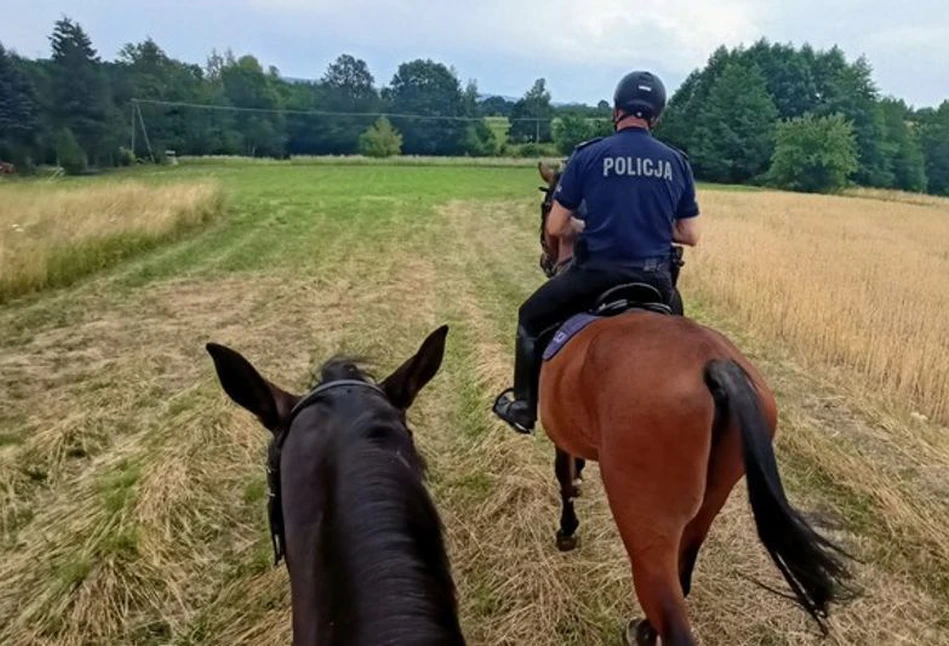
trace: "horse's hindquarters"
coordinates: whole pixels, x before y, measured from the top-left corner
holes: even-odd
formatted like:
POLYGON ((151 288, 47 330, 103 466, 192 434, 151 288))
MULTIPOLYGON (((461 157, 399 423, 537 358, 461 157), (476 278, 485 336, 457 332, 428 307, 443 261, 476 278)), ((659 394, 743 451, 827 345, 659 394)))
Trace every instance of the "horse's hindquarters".
MULTIPOLYGON (((539 391, 539 414, 541 423, 549 439, 562 450, 575 457, 591 460, 599 460, 597 436, 590 434, 593 430, 584 412, 580 398, 582 394, 577 388, 563 387, 568 384, 580 384, 580 377, 577 373, 582 369, 582 361, 577 360, 578 355, 566 352, 570 348, 566 348, 559 355, 544 364, 541 372, 539 391)), ((580 339, 574 339, 571 343, 578 343, 580 339)))

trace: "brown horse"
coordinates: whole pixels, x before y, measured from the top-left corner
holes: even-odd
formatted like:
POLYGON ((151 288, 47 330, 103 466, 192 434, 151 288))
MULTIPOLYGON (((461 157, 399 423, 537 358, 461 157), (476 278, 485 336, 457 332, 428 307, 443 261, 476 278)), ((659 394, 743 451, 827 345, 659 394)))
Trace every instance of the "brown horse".
MULTIPOLYGON (((655 644, 658 635, 664 646, 694 645, 685 602, 698 553, 713 521, 741 476, 746 475, 749 497, 760 540, 792 590, 795 600, 826 630, 827 607, 848 592, 843 582, 849 577, 843 551, 813 530, 785 496, 772 446, 777 420, 776 402, 761 374, 724 335, 683 317, 637 310, 591 323, 541 369, 539 418, 557 449, 556 470, 564 506, 556 542, 563 551, 575 547, 578 522, 573 509, 577 458, 598 461, 608 501, 630 559, 636 595, 647 618, 626 628, 627 643, 655 644)), ((563 268, 569 259, 572 241, 544 240, 545 265, 563 268)), ((541 166, 550 196, 557 176, 541 166)), ((541 208, 549 209, 549 197, 541 208)))
POLYGON ((298 646, 404 644, 464 645, 458 621, 455 592, 437 513, 423 484, 423 461, 415 449, 404 415, 416 395, 437 372, 443 358, 447 326, 430 334, 416 355, 377 385, 351 360, 335 358, 322 366, 320 383, 306 396, 291 395, 267 381, 239 353, 217 344, 207 344, 224 391, 238 404, 251 411, 273 435, 268 456, 269 511, 276 561, 285 554, 290 579, 294 644, 298 646))

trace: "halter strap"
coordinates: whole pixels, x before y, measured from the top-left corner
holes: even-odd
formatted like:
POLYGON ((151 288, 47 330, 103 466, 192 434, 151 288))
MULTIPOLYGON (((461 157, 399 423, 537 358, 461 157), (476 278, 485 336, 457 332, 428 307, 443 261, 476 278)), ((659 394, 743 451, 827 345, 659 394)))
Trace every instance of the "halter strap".
POLYGON ((385 394, 381 387, 365 381, 350 379, 342 379, 329 382, 318 386, 296 404, 291 411, 285 425, 286 430, 288 430, 294 419, 301 411, 316 402, 321 396, 330 391, 338 388, 351 387, 360 387, 369 389, 379 394, 385 394))
POLYGON ((330 391, 342 388, 355 387, 368 389, 377 394, 385 396, 383 389, 375 384, 358 380, 344 379, 321 384, 300 400, 291 410, 286 422, 275 434, 269 445, 266 472, 269 492, 268 497, 268 517, 275 560, 273 565, 277 565, 284 556, 286 551, 280 477, 280 461, 282 449, 294 419, 306 408, 314 404, 330 391))

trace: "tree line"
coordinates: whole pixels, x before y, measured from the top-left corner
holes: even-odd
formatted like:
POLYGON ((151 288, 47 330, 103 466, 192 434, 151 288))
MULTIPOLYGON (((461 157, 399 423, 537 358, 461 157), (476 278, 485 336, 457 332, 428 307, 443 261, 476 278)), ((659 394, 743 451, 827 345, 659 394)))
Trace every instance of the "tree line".
POLYGON ((553 107, 544 79, 539 79, 520 101, 496 97, 482 98, 474 81, 463 84, 454 69, 432 60, 414 60, 401 64, 387 86, 379 88, 365 61, 344 54, 338 57, 317 81, 293 81, 283 78, 275 67, 265 69, 254 56, 212 52, 203 67, 170 58, 152 39, 123 46, 115 61, 102 61, 82 26, 66 17, 56 22, 51 37, 51 57, 32 61, 0 48, 0 155, 25 169, 35 165, 59 163, 75 170, 124 164, 146 154, 146 144, 159 154, 166 149, 189 155, 220 154, 283 157, 290 155, 344 155, 374 149, 372 143, 381 137, 386 143, 377 150, 417 155, 491 155, 518 152, 537 154, 539 144, 555 144, 551 123, 558 113, 568 116, 568 123, 558 131, 560 149, 567 151, 591 131, 592 118, 607 119, 610 108, 582 106, 553 107), (377 113, 416 116, 395 116, 377 123, 377 113), (132 151, 133 128, 138 139, 132 151), (132 99, 142 100, 136 109, 132 99))
POLYGON ((760 40, 749 48, 717 49, 705 67, 692 73, 672 97, 657 135, 688 152, 696 175, 709 181, 732 183, 772 183, 802 190, 825 190, 838 188, 848 181, 865 186, 949 194, 949 100, 937 108, 912 109, 903 100, 881 96, 873 81, 871 67, 863 57, 849 63, 838 47, 819 52, 806 45, 800 48, 760 40))
MULTIPOLYGON (((553 104, 544 79, 538 79, 519 100, 481 96, 475 81, 463 83, 453 68, 428 59, 402 62, 388 84, 380 87, 364 60, 341 54, 317 81, 291 81, 249 55, 212 52, 203 66, 171 59, 152 39, 125 45, 114 61, 102 61, 82 27, 67 17, 54 23, 49 59, 29 60, 0 48, 0 157, 27 171, 38 164, 59 164, 72 172, 131 163, 151 151, 160 156, 167 148, 186 155, 222 154, 282 157, 307 154, 522 155, 568 154, 578 142, 611 132, 610 103, 601 100, 596 106, 553 104)), ((880 96, 864 58, 849 63, 839 49, 819 51, 760 41, 749 48, 718 49, 705 67, 692 73, 672 97, 657 135, 688 153, 699 180, 735 183, 772 183, 802 190, 830 190, 846 182, 914 191, 949 192, 949 100, 937 109, 914 110, 901 100, 880 96)))

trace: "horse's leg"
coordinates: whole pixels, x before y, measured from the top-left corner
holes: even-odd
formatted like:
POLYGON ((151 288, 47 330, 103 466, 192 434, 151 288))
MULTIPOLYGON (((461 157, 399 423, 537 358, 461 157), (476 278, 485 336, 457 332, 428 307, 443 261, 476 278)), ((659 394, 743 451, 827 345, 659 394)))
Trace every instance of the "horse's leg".
POLYGON ((640 622, 630 622, 625 635, 628 643, 643 646, 653 646, 660 637, 664 646, 694 646, 678 570, 678 550, 686 520, 699 504, 699 495, 692 496, 692 482, 660 482, 661 472, 639 473, 601 454, 601 471, 610 506, 631 562, 636 595, 647 618, 640 622), (696 499, 690 510, 676 509, 690 496, 696 499))
POLYGON ((714 438, 709 461, 705 496, 702 505, 697 514, 688 524, 684 530, 679 549, 679 570, 680 580, 684 595, 688 596, 690 592, 692 575, 699 551, 708 534, 713 521, 724 505, 733 488, 743 474, 741 439, 737 428, 728 425, 716 432, 721 434, 714 438))
POLYGON ((635 591, 646 618, 638 622, 633 621, 628 624, 625 635, 627 643, 639 646, 654 646, 658 637, 664 646, 694 646, 695 642, 691 633, 685 601, 676 570, 677 551, 675 537, 657 536, 649 540, 649 545, 636 552, 632 551, 627 542, 627 549, 630 553, 635 591))
POLYGON ((575 532, 579 524, 574 508, 574 499, 578 494, 575 482, 577 475, 576 464, 573 457, 559 448, 556 448, 555 467, 556 476, 559 483, 562 503, 562 511, 559 528, 556 538, 557 546, 560 551, 571 551, 577 547, 578 541, 575 532))
POLYGON ((704 501, 712 441, 713 412, 710 407, 703 409, 676 408, 666 405, 670 413, 658 420, 646 417, 636 420, 622 430, 607 430, 599 451, 600 470, 611 509, 631 562, 636 595, 647 618, 632 630, 627 629, 627 637, 634 637, 639 645, 655 644, 658 637, 664 646, 690 646, 694 644, 679 572, 679 553, 684 529, 698 513, 704 501), (652 433, 641 428, 655 428, 652 433))

